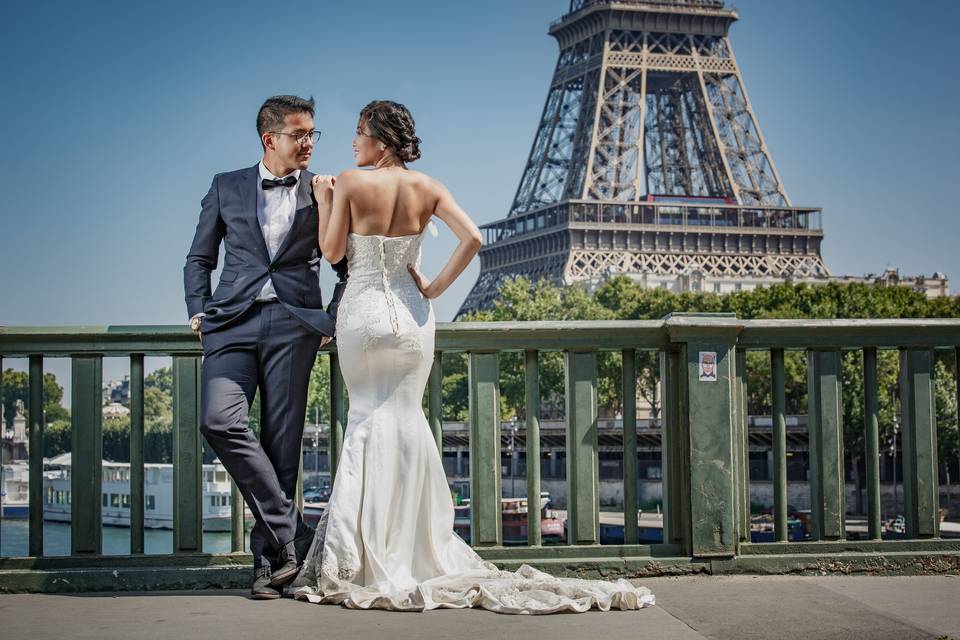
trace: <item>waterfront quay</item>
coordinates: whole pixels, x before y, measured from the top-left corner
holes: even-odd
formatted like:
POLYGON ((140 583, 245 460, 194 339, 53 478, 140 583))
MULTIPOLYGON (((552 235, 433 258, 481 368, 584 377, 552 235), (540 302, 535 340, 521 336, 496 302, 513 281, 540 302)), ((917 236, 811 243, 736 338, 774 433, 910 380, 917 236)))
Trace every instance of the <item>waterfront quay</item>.
POLYGON ((436 610, 417 614, 350 610, 334 605, 311 605, 288 598, 270 602, 250 602, 245 591, 209 591, 43 595, 0 595, 0 622, 5 637, 59 640, 65 636, 75 640, 107 640, 228 637, 235 638, 390 638, 394 640, 421 640, 425 638, 522 638, 533 640, 648 638, 662 640, 840 639, 901 640, 947 638, 960 639, 960 576, 896 577, 699 576, 634 580, 652 589, 657 599, 656 606, 640 610, 545 616, 505 616, 481 610, 436 610))

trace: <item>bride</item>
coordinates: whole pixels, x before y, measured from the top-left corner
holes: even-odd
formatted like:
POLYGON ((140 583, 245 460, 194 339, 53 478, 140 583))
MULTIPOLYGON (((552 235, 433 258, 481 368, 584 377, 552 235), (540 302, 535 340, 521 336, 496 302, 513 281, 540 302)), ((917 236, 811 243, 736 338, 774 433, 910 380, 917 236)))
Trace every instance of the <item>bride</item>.
POLYGON ((337 313, 336 338, 341 370, 350 400, 346 430, 333 490, 302 568, 293 585, 295 599, 318 603, 339 603, 349 608, 418 611, 440 608, 480 607, 501 613, 534 614, 601 609, 639 609, 655 602, 650 591, 621 579, 615 582, 554 577, 523 564, 516 572, 502 571, 481 557, 453 531, 454 509, 439 453, 420 404, 434 356, 435 317, 430 300, 444 293, 482 246, 480 231, 441 183, 405 165, 421 157, 413 119, 405 106, 389 101, 373 101, 362 110, 353 144, 357 165, 373 170, 348 170, 338 177, 316 176, 312 185, 319 205, 319 236, 323 257, 334 264, 347 255, 349 279, 337 313), (459 245, 437 277, 431 280, 419 272, 421 239, 433 215, 439 218, 458 236, 459 245))

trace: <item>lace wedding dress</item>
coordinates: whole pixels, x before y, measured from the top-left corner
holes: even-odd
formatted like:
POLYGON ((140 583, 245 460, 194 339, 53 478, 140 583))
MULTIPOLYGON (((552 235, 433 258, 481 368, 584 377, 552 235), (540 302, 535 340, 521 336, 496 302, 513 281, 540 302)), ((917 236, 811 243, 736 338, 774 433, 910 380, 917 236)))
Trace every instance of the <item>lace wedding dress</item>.
POLYGON ((394 237, 349 234, 347 245, 349 277, 337 316, 337 346, 340 365, 350 398, 348 420, 334 487, 303 568, 293 584, 295 599, 318 603, 339 603, 349 608, 418 611, 440 608, 480 607, 501 613, 536 614, 596 609, 638 609, 655 603, 650 591, 621 579, 615 582, 554 577, 523 564, 516 572, 502 571, 481 557, 453 531, 454 508, 438 450, 420 403, 433 361, 435 320, 430 301, 422 296, 406 268, 407 263, 419 266, 422 234, 394 237))

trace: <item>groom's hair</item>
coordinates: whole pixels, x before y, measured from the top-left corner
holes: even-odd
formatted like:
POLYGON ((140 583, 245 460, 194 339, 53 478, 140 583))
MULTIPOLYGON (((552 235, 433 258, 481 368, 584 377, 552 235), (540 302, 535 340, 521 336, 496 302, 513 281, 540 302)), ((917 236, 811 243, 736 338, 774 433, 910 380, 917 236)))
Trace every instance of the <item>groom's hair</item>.
POLYGON ((314 113, 315 102, 312 96, 308 99, 292 95, 277 95, 267 99, 260 108, 257 118, 257 129, 260 136, 269 131, 277 131, 283 127, 285 118, 288 114, 306 112, 312 117, 314 113))

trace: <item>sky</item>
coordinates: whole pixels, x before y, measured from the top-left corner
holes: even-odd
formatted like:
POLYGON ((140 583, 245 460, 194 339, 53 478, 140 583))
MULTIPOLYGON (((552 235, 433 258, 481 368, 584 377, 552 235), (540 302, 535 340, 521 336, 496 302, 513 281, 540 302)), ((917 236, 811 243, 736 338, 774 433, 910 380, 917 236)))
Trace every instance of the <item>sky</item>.
MULTIPOLYGON (((0 127, 7 152, 0 157, 2 233, 0 237, 0 325, 83 325, 176 324, 186 322, 181 270, 196 225, 200 201, 215 173, 254 165, 261 158, 254 117, 268 95, 290 93, 316 98, 315 125, 324 132, 309 166, 316 173, 338 173, 352 165, 351 142, 359 110, 371 99, 391 99, 407 104, 416 119, 423 157, 411 167, 440 179, 479 225, 504 217, 509 209, 530 150, 558 52, 547 25, 567 11, 568 0, 296 2, 37 1, 6 4, 0 30, 0 127)), ((765 140, 793 204, 823 208, 823 258, 834 275, 876 273, 893 266, 910 275, 944 272, 960 290, 956 188, 960 181, 960 131, 954 109, 960 102, 960 58, 950 53, 960 2, 953 0, 739 0, 731 41, 765 140)), ((449 322, 477 278, 479 259, 434 303, 438 320, 449 322)), ((425 236, 423 270, 429 276, 439 272, 456 243, 452 233, 441 224, 439 237, 425 236)), ((329 293, 334 276, 328 268, 323 279, 329 293)))

